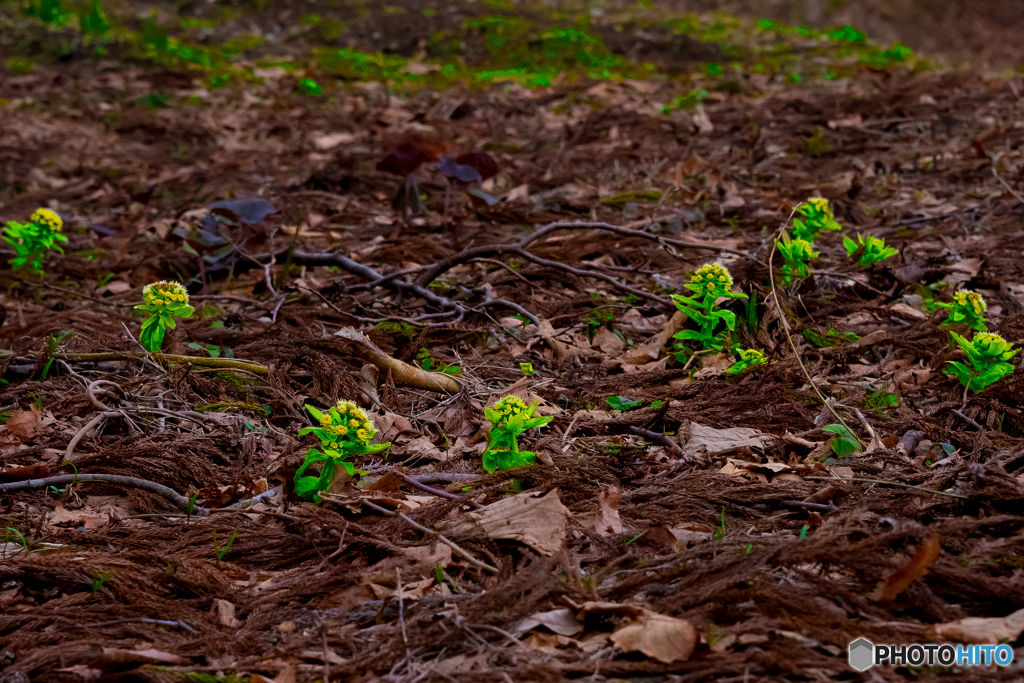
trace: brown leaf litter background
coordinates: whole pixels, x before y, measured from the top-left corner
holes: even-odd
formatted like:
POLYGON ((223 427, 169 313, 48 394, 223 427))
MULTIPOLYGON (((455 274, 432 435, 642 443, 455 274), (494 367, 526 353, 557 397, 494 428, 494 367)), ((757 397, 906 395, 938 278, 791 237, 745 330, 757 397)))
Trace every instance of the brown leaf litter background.
MULTIPOLYGON (((353 681, 853 681, 845 647, 858 636, 880 643, 1017 641, 1024 630, 1024 379, 1012 377, 972 400, 959 417, 961 389, 941 373, 948 345, 913 285, 943 280, 985 291, 997 332, 1024 343, 1021 80, 945 69, 914 75, 869 71, 834 88, 777 85, 757 95, 720 93, 706 102, 706 120, 662 118, 653 107, 676 93, 658 84, 563 84, 538 92, 509 86, 455 94, 463 119, 432 119, 439 93, 404 98, 354 89, 334 107, 280 90, 268 102, 213 97, 201 112, 129 108, 114 124, 88 97, 121 99, 191 76, 138 68, 111 75, 72 59, 35 80, 0 81, 0 97, 75 105, 5 108, 0 124, 0 181, 3 219, 24 220, 37 206, 52 205, 68 219, 68 258, 49 261, 45 288, 4 280, 0 397, 0 485, 60 473, 124 475, 156 482, 217 511, 188 517, 157 493, 92 481, 0 494, 5 533, 0 544, 0 681, 148 680, 353 681), (869 231, 901 249, 899 259, 865 274, 838 260, 778 307, 762 306, 764 324, 750 337, 774 362, 765 372, 727 382, 710 363, 695 375, 665 358, 664 345, 681 322, 662 289, 711 258, 728 263, 742 291, 767 295, 763 247, 793 206, 815 193, 828 197, 846 229, 869 231), (124 331, 148 281, 198 272, 174 234, 206 201, 260 195, 273 201, 277 261, 265 272, 270 252, 217 274, 194 305, 214 307, 178 325, 168 353, 201 355, 212 345, 267 369, 261 376, 179 364, 166 371, 148 360, 46 361, 51 339, 63 354, 138 351, 124 331), (313 441, 298 439, 306 402, 323 407, 343 398, 364 400, 392 448, 390 457, 360 461, 370 476, 319 506, 275 499, 246 511, 223 508, 288 482, 313 441), (441 149, 491 150, 501 168, 492 191, 509 195, 498 205, 468 209, 443 229, 439 184, 429 186, 427 222, 401 226, 389 202, 395 181, 373 166, 400 141, 418 138, 441 149), (860 342, 820 349, 796 337, 818 389, 848 405, 861 405, 869 390, 895 393, 899 406, 866 412, 884 447, 827 464, 829 438, 816 420, 822 410, 781 333, 780 315, 819 332, 855 332, 860 342), (539 464, 509 475, 482 473, 483 408, 511 388, 555 420, 527 441, 539 464), (376 288, 322 256, 334 251, 384 273, 417 268, 420 290, 376 288), (459 365, 458 394, 431 391, 410 371, 422 349, 440 366, 459 365), (600 197, 652 186, 677 195, 630 217, 600 197), (531 227, 586 218, 632 230, 556 229, 514 252, 531 227), (468 303, 463 315, 402 322, 436 310, 422 291, 468 303), (388 472, 394 466, 408 474, 444 474, 423 490, 388 472), (455 253, 502 244, 502 251, 443 267, 455 253), (611 412, 605 400, 616 395, 644 402, 635 411, 611 412), (484 570, 408 520, 441 534, 495 573, 484 570), (170 154, 183 139, 200 151, 191 162, 170 154), (831 151, 804 153, 817 129, 831 151), (645 232, 653 224, 682 226, 675 234, 645 232), (366 501, 409 518, 377 513, 366 501)), ((969 3, 936 3, 908 37, 878 1, 850 10, 866 25, 938 52, 945 30, 951 55, 980 54, 993 65, 1017 48, 1017 23, 989 7, 964 19, 969 3)), ((1020 680, 1020 669, 949 672, 882 668, 872 680, 1020 680)), ((794 3, 733 3, 754 16, 794 10, 794 3)))

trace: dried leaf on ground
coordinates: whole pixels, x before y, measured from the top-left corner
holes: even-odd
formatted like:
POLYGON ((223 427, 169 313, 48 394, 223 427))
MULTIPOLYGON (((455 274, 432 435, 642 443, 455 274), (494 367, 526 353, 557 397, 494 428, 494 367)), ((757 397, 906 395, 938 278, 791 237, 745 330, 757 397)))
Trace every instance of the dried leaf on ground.
POLYGON ((933 625, 929 630, 930 638, 980 644, 992 644, 1017 640, 1024 631, 1024 609, 1020 609, 1004 617, 970 617, 951 622, 933 625))
POLYGON ((744 449, 756 449, 761 450, 769 446, 777 440, 774 436, 764 434, 758 430, 744 427, 735 427, 724 429, 717 429, 696 423, 691 424, 692 429, 690 438, 684 447, 687 452, 704 452, 712 456, 744 449))
POLYGON ((875 599, 884 602, 889 602, 893 601, 916 580, 924 576, 940 554, 941 546, 937 537, 932 536, 926 539, 921 545, 908 563, 888 576, 876 591, 875 599))
POLYGON ((623 529, 618 509, 620 490, 614 485, 598 493, 598 508, 590 523, 598 534, 604 536, 622 533, 623 529))
POLYGON ((611 640, 625 652, 640 652, 665 664, 689 659, 694 649, 698 634, 696 630, 688 621, 655 613, 645 610, 643 614, 635 620, 627 622, 612 634, 611 640))
POLYGON ((464 514, 462 518, 446 527, 454 535, 468 537, 483 535, 493 539, 502 539, 519 541, 546 555, 552 555, 560 549, 564 540, 569 511, 559 500, 558 489, 554 489, 541 497, 541 492, 528 492, 500 500, 475 511, 464 514))

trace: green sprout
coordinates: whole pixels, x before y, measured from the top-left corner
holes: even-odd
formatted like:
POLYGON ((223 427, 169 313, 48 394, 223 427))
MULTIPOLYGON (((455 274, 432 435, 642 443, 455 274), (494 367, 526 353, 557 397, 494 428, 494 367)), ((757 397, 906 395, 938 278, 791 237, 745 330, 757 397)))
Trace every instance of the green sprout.
POLYGON ((695 341, 701 344, 703 350, 717 352, 729 345, 731 332, 735 329, 736 317, 732 311, 718 309, 717 302, 719 298, 747 298, 746 294, 739 294, 731 292, 733 280, 727 268, 716 263, 708 263, 701 267, 691 276, 690 282, 684 286, 694 292, 694 296, 672 295, 676 307, 700 326, 700 330, 682 330, 674 335, 674 339, 695 341), (719 323, 724 323, 726 328, 716 334, 719 323))
POLYGON ((350 401, 340 401, 325 413, 307 404, 306 409, 320 422, 320 427, 305 427, 299 430, 299 437, 313 432, 321 441, 321 449, 314 448, 307 451, 304 463, 295 473, 296 493, 300 499, 318 501, 320 493, 329 489, 334 479, 335 469, 340 466, 351 476, 364 473, 347 460, 349 456, 384 452, 390 447, 391 443, 373 444, 369 443, 378 432, 364 410, 350 401), (319 476, 304 476, 305 470, 318 461, 323 463, 319 476))
POLYGON ((858 259, 860 266, 867 266, 899 254, 898 249, 886 245, 884 239, 858 234, 856 241, 848 237, 843 238, 843 243, 849 258, 858 259))
POLYGON ((553 418, 549 416, 545 417, 533 417, 537 407, 537 402, 528 407, 520 398, 509 395, 497 401, 493 408, 485 409, 485 416, 492 424, 489 434, 490 439, 488 447, 483 456, 483 467, 488 472, 532 465, 535 460, 535 453, 528 451, 519 451, 517 438, 529 430, 547 425, 553 418))
POLYGON ((968 290, 960 290, 953 295, 952 303, 936 302, 936 306, 951 309, 948 317, 941 326, 963 325, 976 331, 983 332, 987 331, 985 313, 987 309, 987 304, 981 294, 968 290))
POLYGON ((801 217, 793 219, 793 226, 789 231, 793 239, 801 239, 809 242, 813 242, 818 233, 824 231, 836 231, 841 230, 841 226, 834 218, 833 211, 827 199, 820 197, 811 197, 804 203, 798 206, 796 211, 801 217))
POLYGON ((730 375, 736 375, 757 367, 766 365, 766 360, 762 351, 754 349, 740 349, 738 353, 741 359, 725 370, 725 374, 730 375))
POLYGON ((214 529, 212 535, 212 541, 214 550, 218 560, 219 561, 223 560, 223 558, 230 550, 237 536, 237 530, 234 529, 226 544, 222 547, 219 546, 217 538, 217 529, 214 529))
POLYGON ((104 584, 114 575, 114 570, 112 569, 102 574, 93 574, 91 578, 91 592, 96 593, 103 589, 104 584))
POLYGON ((188 318, 195 310, 189 303, 189 297, 181 283, 162 281, 145 286, 143 290, 144 304, 136 306, 136 309, 149 312, 151 316, 142 323, 140 335, 140 342, 146 350, 152 353, 159 352, 168 328, 172 329, 176 328, 175 317, 188 318))
POLYGON ((1013 373, 1015 368, 1009 361, 1020 349, 1013 349, 1012 344, 998 334, 986 332, 980 332, 970 341, 952 331, 952 336, 955 342, 968 358, 970 365, 957 361, 947 361, 950 367, 944 372, 957 378, 964 387, 978 393, 991 384, 1013 373))
POLYGON ((63 222, 59 215, 50 209, 40 208, 31 215, 29 223, 24 224, 9 220, 2 239, 12 246, 15 252, 15 258, 8 260, 13 270, 24 269, 35 275, 44 276, 42 265, 47 251, 54 250, 63 255, 63 251, 57 242, 68 242, 67 237, 61 233, 63 222))
POLYGON ((787 286, 799 278, 807 277, 810 273, 809 261, 819 256, 819 252, 814 251, 812 243, 802 238, 791 239, 784 233, 782 239, 775 242, 776 247, 782 255, 785 261, 782 267, 783 283, 787 286))

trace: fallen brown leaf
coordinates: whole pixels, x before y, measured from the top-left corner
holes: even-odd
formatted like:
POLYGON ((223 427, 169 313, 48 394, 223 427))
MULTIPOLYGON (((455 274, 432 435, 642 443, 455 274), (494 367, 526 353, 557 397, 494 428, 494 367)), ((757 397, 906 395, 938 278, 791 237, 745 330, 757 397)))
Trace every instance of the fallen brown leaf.
POLYGON ((980 644, 992 644, 1004 641, 1015 641, 1024 631, 1024 609, 1020 609, 1005 617, 982 618, 978 617, 970 617, 947 623, 933 625, 930 629, 930 636, 935 639, 941 639, 980 644))
POLYGON ((929 537, 921 545, 908 563, 888 576, 876 592, 875 599, 884 602, 891 602, 915 580, 924 576, 937 558, 941 550, 941 546, 937 537, 929 537))
POLYGON ((612 634, 611 639, 614 644, 626 652, 638 651, 647 656, 664 663, 686 660, 691 656, 697 640, 697 631, 688 621, 655 613, 646 610, 640 618, 626 623, 612 634))
POLYGON ((558 489, 554 489, 540 498, 541 492, 527 492, 503 499, 467 514, 461 519, 450 524, 447 529, 451 534, 470 537, 483 535, 493 539, 505 539, 519 541, 547 555, 551 555, 560 549, 565 538, 568 510, 559 500, 558 489))

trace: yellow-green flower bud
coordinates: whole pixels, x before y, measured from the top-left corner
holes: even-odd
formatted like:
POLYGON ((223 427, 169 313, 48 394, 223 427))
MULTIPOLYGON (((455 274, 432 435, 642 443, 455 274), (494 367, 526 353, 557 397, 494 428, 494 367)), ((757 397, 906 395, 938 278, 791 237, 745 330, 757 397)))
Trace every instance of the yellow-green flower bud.
POLYGON ((31 222, 41 226, 44 226, 55 232, 60 232, 63 226, 63 222, 59 215, 50 209, 43 208, 39 208, 30 217, 31 222))
POLYGON ((143 297, 146 304, 162 307, 177 304, 187 305, 189 301, 187 292, 181 284, 176 282, 161 281, 144 286, 143 297))

